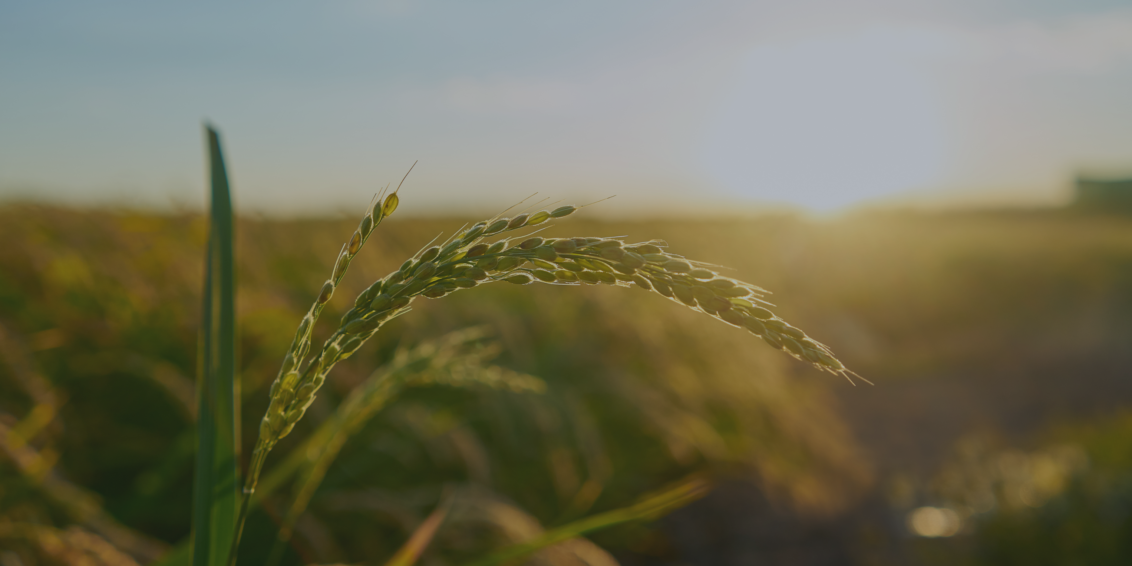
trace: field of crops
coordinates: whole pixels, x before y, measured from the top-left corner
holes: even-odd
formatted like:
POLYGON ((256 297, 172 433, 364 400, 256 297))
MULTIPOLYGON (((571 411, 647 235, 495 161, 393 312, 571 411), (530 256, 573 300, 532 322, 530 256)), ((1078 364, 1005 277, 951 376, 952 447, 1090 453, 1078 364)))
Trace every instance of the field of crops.
MULTIPOLYGON (((296 431, 282 441, 267 466, 278 465, 367 377, 401 353, 465 328, 479 327, 478 345, 499 350, 488 363, 545 381, 542 392, 434 382, 408 388, 349 438, 299 519, 282 564, 385 563, 447 493, 458 502, 421 559, 425 565, 461 564, 552 527, 625 505, 688 476, 711 478, 712 494, 657 521, 626 523, 542 552, 533 560, 541 564, 751 564, 999 564, 1126 563, 1132 553, 1132 469, 1132 218, 1035 211, 964 213, 869 213, 820 222, 791 217, 595 221, 581 211, 539 235, 667 239, 671 251, 730 268, 723 273, 769 289, 777 313, 822 342, 875 386, 847 382, 778 353, 748 333, 633 288, 492 285, 417 303, 333 373, 296 431)), ((6 204, 0 215, 0 564, 80 564, 154 562, 184 541, 190 530, 197 343, 207 224, 202 216, 6 204)), ((245 453, 253 444, 282 355, 358 220, 239 218, 236 228, 238 359, 245 453)), ((320 340, 371 282, 392 271, 437 234, 457 231, 467 219, 393 219, 376 229, 324 313, 320 340)), ((267 560, 293 493, 285 480, 250 517, 240 561, 255 565, 267 560)), ((411 192, 401 209, 412 214, 411 192)))

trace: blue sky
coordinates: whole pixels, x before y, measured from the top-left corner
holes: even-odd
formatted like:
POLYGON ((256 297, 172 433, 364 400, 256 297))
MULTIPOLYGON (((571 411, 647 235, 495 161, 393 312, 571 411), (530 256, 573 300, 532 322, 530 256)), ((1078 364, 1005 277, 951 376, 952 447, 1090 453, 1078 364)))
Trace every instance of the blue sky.
POLYGON ((364 206, 377 187, 398 179, 415 159, 409 202, 418 213, 493 210, 533 192, 578 202, 617 193, 607 211, 732 210, 786 205, 820 212, 885 203, 964 205, 1051 203, 1064 199, 1074 170, 1132 174, 1132 10, 1117 2, 809 1, 794 2, 100 2, 0 2, 0 198, 33 197, 68 202, 198 207, 204 200, 200 122, 210 120, 222 129, 240 209, 289 214, 349 210, 364 206))

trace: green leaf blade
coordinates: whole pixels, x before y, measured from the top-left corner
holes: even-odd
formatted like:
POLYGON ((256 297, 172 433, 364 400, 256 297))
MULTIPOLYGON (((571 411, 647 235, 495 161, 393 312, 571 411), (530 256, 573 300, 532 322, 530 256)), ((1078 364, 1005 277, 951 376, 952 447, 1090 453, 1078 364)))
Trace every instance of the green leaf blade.
POLYGON ((198 368, 198 446, 193 499, 193 566, 226 566, 234 533, 238 502, 238 465, 239 461, 237 387, 235 376, 235 326, 234 235, 230 192, 218 133, 210 127, 206 127, 210 158, 211 184, 210 232, 206 262, 198 368))

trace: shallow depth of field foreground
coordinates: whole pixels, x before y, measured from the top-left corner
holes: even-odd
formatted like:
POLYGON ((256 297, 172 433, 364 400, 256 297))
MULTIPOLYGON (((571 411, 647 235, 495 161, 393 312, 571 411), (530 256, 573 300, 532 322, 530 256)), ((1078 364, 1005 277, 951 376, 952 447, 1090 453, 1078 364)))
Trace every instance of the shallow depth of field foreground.
MULTIPOLYGON (((304 417, 270 454, 261 483, 262 501, 249 515, 239 556, 241 564, 386 564, 442 508, 443 517, 417 562, 431 566, 467 564, 582 519, 624 508, 684 481, 712 487, 706 495, 661 517, 623 522, 541 550, 524 562, 543 565, 809 564, 1121 564, 1132 560, 1132 350, 1132 218, 1058 210, 967 213, 869 213, 820 222, 781 215, 734 219, 599 221, 583 210, 559 221, 538 236, 624 236, 631 242, 665 239, 673 252, 720 266, 722 274, 766 288, 775 313, 828 347, 849 367, 876 384, 851 383, 776 351, 749 333, 636 288, 494 284, 413 302, 413 311, 390 321, 353 356, 337 365, 304 417), (312 470, 284 473, 295 447, 315 450, 330 444, 319 429, 376 371, 417 375, 352 427, 311 493, 301 489, 312 470), (292 524, 294 534, 279 544, 280 527, 292 524)), ((201 291, 208 228, 206 217, 6 203, 0 212, 0 472, 0 565, 168 563, 190 534, 201 291)), ((280 362, 358 217, 298 220, 236 217, 237 376, 240 381, 243 463, 246 467, 280 362)), ((313 338, 317 349, 363 290, 443 232, 446 237, 477 218, 404 219, 395 214, 376 228, 323 312, 313 338)), ((415 193, 405 188, 398 213, 412 210, 415 193)))

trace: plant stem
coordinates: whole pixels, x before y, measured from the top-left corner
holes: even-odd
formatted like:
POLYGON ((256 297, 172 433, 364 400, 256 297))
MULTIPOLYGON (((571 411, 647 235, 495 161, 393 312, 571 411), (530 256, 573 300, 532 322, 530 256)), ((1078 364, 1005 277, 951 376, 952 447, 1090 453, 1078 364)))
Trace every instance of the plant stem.
POLYGON ((249 468, 247 478, 243 490, 242 498, 235 526, 234 536, 230 550, 228 562, 229 566, 235 566, 240 542, 243 529, 258 480, 268 453, 272 447, 261 441, 257 441, 249 468))

